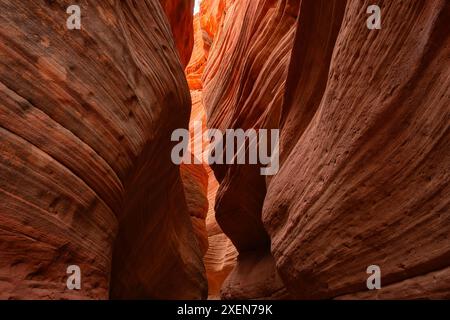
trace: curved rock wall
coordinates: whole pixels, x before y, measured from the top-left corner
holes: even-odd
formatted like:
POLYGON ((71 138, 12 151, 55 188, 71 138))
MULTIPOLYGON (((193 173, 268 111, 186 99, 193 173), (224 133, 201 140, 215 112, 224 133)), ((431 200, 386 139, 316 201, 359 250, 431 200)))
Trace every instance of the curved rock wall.
POLYGON ((231 299, 292 297, 297 298, 449 298, 448 273, 450 249, 449 172, 449 74, 448 68, 441 67, 449 64, 448 2, 439 0, 427 1, 378 1, 382 10, 382 30, 369 30, 366 26, 368 1, 307 1, 237 1, 228 9, 212 45, 203 79, 204 102, 210 128, 281 128, 280 158, 282 167, 276 176, 265 179, 260 176, 258 168, 247 166, 213 166, 214 172, 220 183, 215 207, 218 223, 240 251, 238 264, 222 288, 222 297, 231 299), (366 291, 367 268, 370 264, 381 267, 383 290, 366 291))
POLYGON ((190 61, 194 43, 193 15, 194 7, 194 0, 159 0, 165 12, 171 26, 172 33, 179 53, 181 62, 183 66, 187 66, 188 62, 190 61))
POLYGON ((346 9, 326 0, 320 12, 316 10, 316 3, 303 4, 305 20, 314 19, 311 28, 303 27, 301 13, 296 46, 292 60, 287 97, 283 110, 283 165, 278 175, 270 181, 263 211, 263 222, 272 239, 272 250, 280 275, 295 298, 332 298, 337 296, 375 298, 449 298, 448 272, 450 259, 449 162, 449 104, 450 72, 441 65, 448 65, 450 53, 448 26, 450 4, 446 1, 382 1, 383 29, 374 31, 361 27, 365 22, 365 10, 371 3, 367 1, 349 1, 346 9), (381 267, 383 290, 368 293, 366 268, 371 264, 381 267), (332 56, 329 49, 333 42, 314 43, 314 39, 333 39, 337 30, 330 22, 338 22, 344 9, 345 13, 332 56), (313 57, 301 46, 308 44, 315 53, 313 57), (312 63, 316 57, 323 57, 321 65, 312 63), (330 64, 329 73, 322 68, 330 64), (320 21, 325 12, 329 18, 320 21), (297 172, 294 180, 291 172, 297 172))
MULTIPOLYGON (((196 214, 192 217, 198 238, 204 250, 204 261, 208 283, 208 295, 210 300, 219 298, 220 289, 225 279, 233 268, 236 262, 237 251, 229 239, 225 235, 216 222, 214 206, 218 183, 210 167, 206 164, 198 165, 192 164, 182 166, 183 181, 189 175, 188 171, 194 170, 199 173, 190 179, 191 183, 204 186, 201 198, 206 206, 206 210, 201 206, 201 214, 197 205, 195 208, 196 214)), ((204 40, 207 31, 204 27, 204 21, 212 20, 218 24, 226 8, 214 2, 202 1, 200 13, 194 16, 194 35, 195 43, 191 60, 186 70, 186 74, 192 98, 192 108, 190 124, 191 140, 191 146, 194 147, 194 141, 204 138, 193 130, 196 123, 201 122, 200 134, 204 134, 206 128, 206 114, 202 100, 203 96, 202 91, 203 87, 202 78, 207 62, 209 51, 212 40, 204 40), (219 17, 212 18, 212 14, 219 17), (208 46, 206 41, 211 41, 208 46)), ((217 32, 218 25, 213 28, 209 32, 217 32)), ((199 193, 195 193, 195 198, 199 200, 199 193)), ((214 38, 214 34, 209 34, 210 39, 214 38)), ((206 147, 206 140, 201 144, 206 147)))
POLYGON ((0 1, 0 47, 0 297, 13 299, 38 298, 86 298, 103 299, 109 296, 111 278, 112 298, 205 298, 207 289, 201 254, 194 236, 185 201, 178 168, 170 163, 170 135, 173 129, 188 126, 190 103, 187 85, 170 30, 160 4, 156 0, 136 1, 82 1, 82 29, 69 31, 66 27, 68 1, 34 1, 0 1), (82 290, 71 291, 66 288, 67 270, 68 265, 79 265, 82 276, 82 290), (113 261, 113 244, 117 234, 113 261))
MULTIPOLYGON (((450 174, 450 108, 450 32, 450 2, 442 0, 377 1, 383 15, 380 31, 366 28, 368 0, 202 0, 200 13, 193 19, 193 0, 85 0, 80 6, 82 11, 81 30, 66 29, 68 1, 31 0, 27 2, 0 0, 0 260, 0 299, 199 299, 203 298, 246 299, 387 299, 450 298, 450 174), (202 129, 280 129, 280 171, 273 177, 260 176, 260 166, 242 165, 173 165, 171 159, 173 129, 192 128, 196 121, 203 121, 202 129), (367 291, 367 266, 380 266, 382 290, 367 291), (69 290, 66 285, 68 266, 80 266, 82 290, 69 290)), ((191 144, 201 137, 193 134, 191 144)))
MULTIPOLYGON (((273 116, 281 107, 287 68, 293 43, 299 1, 247 1, 236 1, 228 7, 211 48, 206 69, 203 77, 204 95, 203 101, 207 110, 209 127, 221 129, 242 128, 264 128, 274 123, 273 116)), ((285 290, 276 272, 270 250, 270 239, 261 221, 261 215, 265 192, 265 180, 259 173, 259 169, 251 166, 214 166, 213 168, 220 184, 216 200, 216 217, 223 230, 231 239, 239 251, 238 265, 222 287, 222 298, 273 298, 285 296, 285 290)))
POLYGON ((202 40, 206 54, 208 55, 210 50, 216 34, 218 30, 221 26, 223 22, 224 17, 227 13, 228 9, 236 0, 202 0, 200 4, 200 8, 199 19, 202 31, 202 40))

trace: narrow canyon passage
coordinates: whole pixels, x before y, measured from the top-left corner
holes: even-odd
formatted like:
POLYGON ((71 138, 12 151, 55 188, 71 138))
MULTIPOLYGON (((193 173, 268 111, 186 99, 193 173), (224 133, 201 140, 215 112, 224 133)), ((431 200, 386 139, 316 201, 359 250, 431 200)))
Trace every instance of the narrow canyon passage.
MULTIPOLYGON (((450 298, 450 106, 450 2, 443 0, 376 1, 382 13, 381 28, 368 28, 370 0, 80 0, 80 29, 67 28, 69 0, 32 0, 26 1, 0 0, 0 299, 395 299, 450 298), (279 136, 268 163, 250 164, 205 163, 209 155, 207 129, 253 132, 276 131, 279 136), (176 130, 189 129, 189 160, 179 166, 173 159, 176 130), (380 267, 383 287, 378 290, 367 290, 368 266, 380 267), (67 281, 70 266, 81 272, 81 286, 74 290, 67 281), (273 175, 262 175, 263 170, 277 164, 273 175)), ((227 149, 228 138, 223 134, 224 145, 214 151, 236 161, 240 151, 252 152, 251 138, 246 135, 242 148, 227 149)), ((262 140, 253 140, 261 156, 262 140)))

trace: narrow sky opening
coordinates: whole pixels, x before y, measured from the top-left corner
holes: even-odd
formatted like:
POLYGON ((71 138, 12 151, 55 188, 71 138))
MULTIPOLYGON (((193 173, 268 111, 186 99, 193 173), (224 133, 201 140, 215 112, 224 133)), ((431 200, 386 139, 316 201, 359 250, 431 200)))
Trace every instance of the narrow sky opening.
POLYGON ((197 14, 200 10, 200 4, 201 0, 195 0, 194 14, 197 14))

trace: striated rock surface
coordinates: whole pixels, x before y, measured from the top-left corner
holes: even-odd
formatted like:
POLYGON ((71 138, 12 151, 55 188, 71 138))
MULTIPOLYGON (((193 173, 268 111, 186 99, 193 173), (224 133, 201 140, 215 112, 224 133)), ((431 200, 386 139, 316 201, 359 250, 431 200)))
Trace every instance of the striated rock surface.
MULTIPOLYGON (((219 295, 220 289, 225 279, 233 268, 236 262, 237 251, 230 240, 223 232, 218 225, 215 219, 215 215, 214 206, 218 183, 211 169, 207 164, 199 165, 192 164, 182 166, 183 181, 186 174, 187 176, 189 170, 202 171, 202 176, 197 175, 193 177, 192 182, 204 186, 206 173, 206 190, 202 188, 203 194, 202 199, 206 201, 206 210, 192 218, 196 231, 197 236, 202 245, 202 249, 208 249, 204 252, 204 261, 208 283, 208 293, 209 299, 219 299, 219 295)), ((187 80, 191 91, 192 107, 190 124, 191 140, 191 148, 194 148, 196 140, 205 148, 207 144, 207 140, 203 139, 203 135, 207 127, 206 114, 202 100, 203 96, 202 91, 203 87, 202 78, 206 65, 209 48, 204 41, 205 30, 201 23, 204 20, 208 20, 211 12, 216 12, 213 14, 221 14, 222 7, 216 8, 221 10, 217 11, 214 9, 216 4, 204 0, 201 4, 201 12, 194 17, 194 35, 195 43, 192 56, 186 71, 187 80), (200 130, 196 131, 194 126, 200 124, 200 130)), ((198 192, 195 197, 199 197, 198 192)), ((189 186, 185 185, 185 189, 189 186)), ((202 204, 202 211, 204 207, 202 204)))
POLYGON ((135 1, 82 1, 82 29, 69 31, 66 27, 68 1, 36 1, 0 1, 0 132, 0 299, 52 298, 84 298, 107 299, 110 291, 113 298, 205 298, 207 290, 201 253, 193 232, 183 192, 178 168, 170 162, 170 135, 173 129, 188 126, 190 103, 188 89, 168 24, 157 0, 135 1), (82 290, 70 292, 66 287, 66 270, 69 265, 81 266, 82 290))
MULTIPOLYGON (((197 213, 193 215, 193 222, 197 229, 194 228, 199 239, 202 244, 202 249, 208 249, 204 252, 204 261, 208 283, 208 293, 209 299, 215 299, 219 298, 219 292, 223 282, 233 268, 236 262, 237 251, 230 240, 223 232, 216 221, 214 207, 216 194, 218 187, 218 183, 211 168, 206 164, 191 164, 181 166, 182 177, 184 182, 189 171, 195 170, 198 174, 192 177, 192 184, 201 185, 201 194, 197 190, 193 195, 194 199, 201 199, 201 206, 192 206, 197 213), (201 207, 201 211, 197 210, 201 207)), ((191 95, 193 104, 192 109, 190 124, 192 138, 191 143, 193 147, 196 140, 202 139, 202 136, 195 132, 194 125, 199 122, 202 124, 200 132, 203 134, 206 129, 206 114, 201 100, 202 96, 201 90, 191 90, 191 95)), ((206 146, 206 140, 203 140, 203 146, 206 146)), ((187 194, 188 206, 190 202, 187 194)), ((185 182, 185 190, 188 187, 185 182)))
MULTIPOLYGON (((203 31, 200 22, 200 15, 198 14, 194 16, 194 46, 192 54, 191 59, 185 71, 190 90, 193 91, 198 91, 202 89, 202 81, 201 79, 206 65, 207 59, 207 52, 204 47, 203 35, 203 31)), ((195 92, 192 96, 193 104, 193 109, 192 114, 194 118, 198 120, 196 116, 198 112, 195 108, 198 103, 203 111, 203 106, 201 103, 201 94, 199 100, 194 98, 195 92)), ((201 112, 204 114, 204 111, 201 112)))
POLYGON ((225 280, 236 265, 238 252, 232 242, 224 233, 218 224, 215 218, 215 213, 214 209, 216 192, 217 194, 218 183, 212 172, 210 172, 208 189, 209 209, 206 221, 206 225, 208 236, 209 247, 204 258, 204 262, 208 281, 208 291, 209 299, 220 299, 220 291, 225 280))
POLYGON ((204 120, 205 115, 201 101, 201 91, 197 90, 191 90, 192 107, 191 116, 189 127, 191 138, 190 142, 191 154, 191 164, 181 164, 180 170, 184 187, 186 200, 196 236, 201 248, 203 257, 208 249, 208 234, 206 224, 206 219, 208 214, 209 206, 208 187, 209 189, 209 172, 211 171, 208 166, 200 162, 197 164, 198 159, 193 153, 194 147, 199 140, 201 144, 202 134, 206 127, 206 123, 204 120), (195 126, 198 121, 202 124, 199 131, 199 135, 195 126))
POLYGON ((286 75, 293 42, 298 5, 293 1, 262 0, 252 1, 235 1, 228 9, 222 25, 217 34, 212 48, 208 58, 208 64, 203 77, 204 93, 203 101, 207 110, 208 126, 219 129, 263 127, 269 115, 270 110, 279 108, 284 90, 284 79, 286 75))
POLYGON ((386 1, 382 3, 383 29, 373 31, 360 26, 365 24, 365 10, 371 3, 367 1, 348 1, 332 57, 327 51, 332 42, 311 47, 317 50, 315 57, 322 56, 321 65, 311 63, 311 57, 302 46, 314 38, 332 39, 336 33, 330 23, 338 23, 342 9, 328 0, 320 13, 316 9, 316 3, 304 6, 305 19, 317 17, 316 22, 327 12, 329 17, 324 24, 311 27, 312 37, 302 25, 302 13, 290 72, 288 97, 283 107, 284 161, 281 171, 270 183, 264 207, 263 220, 272 240, 272 250, 280 275, 295 298, 330 298, 363 291, 366 298, 448 297, 448 285, 438 280, 447 278, 450 258, 449 162, 450 70, 441 67, 449 64, 450 44, 448 24, 450 5, 446 0, 404 2, 386 1), (375 292, 366 292, 366 268, 371 265, 381 266, 383 290, 375 292), (323 65, 330 65, 329 73, 323 70, 323 65), (292 172, 297 173, 293 181, 292 172))
POLYGON ((431 299, 435 300, 450 299, 450 267, 414 277, 385 286, 381 290, 373 291, 367 291, 367 290, 338 297, 339 300, 359 300, 368 299, 373 300, 377 299, 390 300, 399 299, 403 300, 410 299, 431 299))
POLYGON ((165 12, 170 24, 172 32, 181 61, 182 65, 186 67, 190 60, 194 44, 193 16, 194 6, 194 0, 159 0, 165 12))
POLYGON ((200 4, 200 10, 199 19, 202 31, 202 39, 203 45, 207 55, 208 55, 210 50, 216 34, 222 24, 229 7, 237 0, 203 0, 200 4))
MULTIPOLYGON (((228 8, 212 45, 203 79, 204 92, 204 101, 207 111, 209 127, 223 130, 234 128, 264 128, 274 122, 273 114, 281 108, 284 86, 294 35, 299 1, 247 1, 236 1, 228 8)), ((223 230, 230 238, 239 251, 238 265, 222 289, 222 297, 243 299, 254 298, 270 298, 284 293, 284 289, 275 269, 270 253, 270 239, 265 230, 261 220, 261 215, 266 186, 264 178, 259 175, 259 168, 252 166, 214 166, 214 170, 220 184, 216 200, 216 218, 223 230), (243 275, 248 272, 248 279, 243 283, 243 275)))
POLYGON ((382 16, 381 30, 370 30, 366 27, 368 0, 202 0, 200 13, 193 19, 193 0, 87 0, 82 2, 82 30, 68 30, 66 25, 68 1, 31 0, 26 2, 0 0, 0 272, 0 299, 202 299, 386 299, 450 299, 450 148, 450 29, 450 3, 445 0, 378 1, 382 16), (191 145, 208 143, 201 136, 207 127, 221 129, 280 129, 280 171, 273 177, 260 176, 260 166, 216 165, 212 167, 201 164, 175 166, 170 159, 173 129, 189 128, 192 134, 191 145), (70 291, 66 286, 68 265, 81 268, 82 290, 70 291), (380 266, 382 290, 367 291, 367 266, 380 266), (199 132, 194 129, 197 120, 202 122, 199 132))
POLYGON ((189 215, 190 215, 195 234, 203 257, 208 249, 208 236, 206 226, 206 219, 208 211, 208 200, 207 196, 208 188, 208 173, 203 165, 187 164, 183 164, 180 169, 189 215))
POLYGON ((281 132, 280 158, 282 167, 276 176, 264 179, 254 166, 213 166, 214 172, 220 183, 215 206, 217 221, 239 250, 238 264, 223 285, 222 298, 232 299, 289 297, 306 299, 317 298, 364 299, 405 298, 448 298, 448 271, 450 256, 449 163, 450 75, 449 70, 450 42, 448 24, 450 9, 448 1, 381 1, 382 30, 369 30, 366 26, 368 1, 307 1, 260 1, 237 1, 228 8, 212 45, 203 79, 203 99, 210 128, 279 128, 281 132), (367 269, 369 265, 380 265, 383 290, 366 291, 367 269))

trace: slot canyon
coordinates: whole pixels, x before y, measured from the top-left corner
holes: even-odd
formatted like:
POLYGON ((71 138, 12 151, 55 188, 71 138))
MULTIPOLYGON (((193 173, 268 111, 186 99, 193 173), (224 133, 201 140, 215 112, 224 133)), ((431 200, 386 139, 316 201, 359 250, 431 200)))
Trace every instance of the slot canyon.
POLYGON ((450 1, 439 0, 202 0, 197 8, 194 0, 78 0, 81 11, 81 30, 67 30, 69 0, 0 1, 0 299, 140 299, 173 300, 450 299, 450 1), (208 143, 203 134, 208 129, 279 129, 279 173, 268 177, 260 174, 261 164, 174 164, 171 157, 174 130, 184 128, 191 131, 191 145, 208 143), (366 26, 369 5, 381 6, 382 29, 372 30, 366 26), (367 290, 368 266, 380 266, 382 289, 367 290), (82 289, 70 290, 66 285, 70 265, 80 266, 82 289), (200 136, 193 126, 200 121, 203 125, 200 136))

